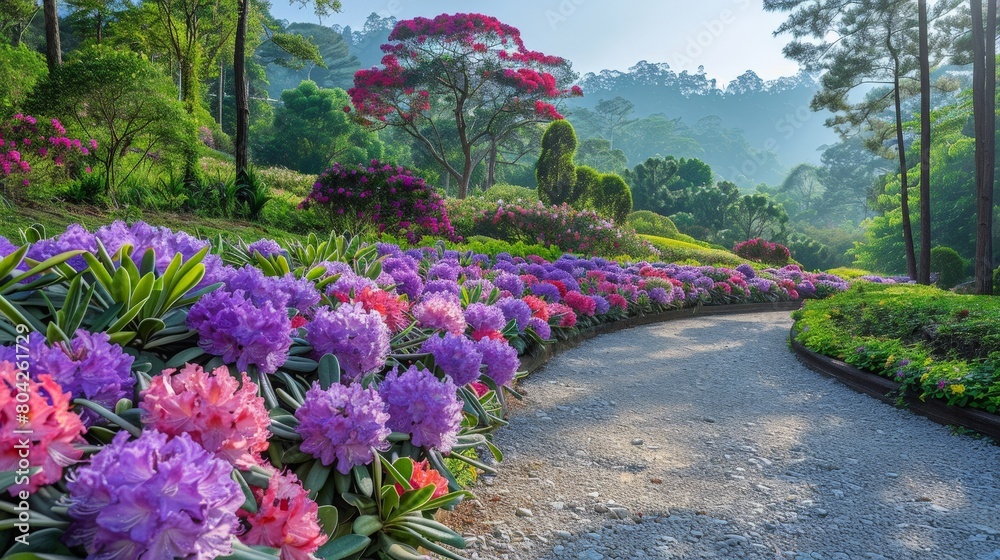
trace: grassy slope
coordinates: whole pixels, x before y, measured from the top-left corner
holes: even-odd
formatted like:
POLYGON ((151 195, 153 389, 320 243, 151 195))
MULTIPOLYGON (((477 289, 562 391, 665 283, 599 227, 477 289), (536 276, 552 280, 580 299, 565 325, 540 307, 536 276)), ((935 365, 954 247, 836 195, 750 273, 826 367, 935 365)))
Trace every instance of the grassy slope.
POLYGON ((192 214, 163 213, 148 211, 126 215, 121 212, 112 212, 89 206, 76 205, 63 202, 53 202, 46 204, 23 205, 0 215, 0 235, 17 242, 20 229, 36 224, 44 225, 50 235, 61 231, 70 224, 79 223, 92 231, 117 219, 132 221, 141 219, 153 225, 185 230, 200 237, 214 237, 220 235, 228 239, 239 237, 249 240, 270 237, 282 241, 302 239, 302 236, 282 229, 249 222, 203 217, 192 214))
POLYGON ((640 237, 650 242, 663 253, 662 260, 666 262, 684 262, 695 261, 700 264, 710 264, 734 267, 746 261, 728 251, 706 247, 685 241, 648 235, 640 235, 640 237))

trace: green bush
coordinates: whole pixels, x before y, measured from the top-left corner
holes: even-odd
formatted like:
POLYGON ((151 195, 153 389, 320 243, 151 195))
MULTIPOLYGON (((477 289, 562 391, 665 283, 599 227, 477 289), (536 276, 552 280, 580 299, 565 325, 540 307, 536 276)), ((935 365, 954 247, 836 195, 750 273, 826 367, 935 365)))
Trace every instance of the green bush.
POLYGON ((812 271, 825 269, 829 268, 832 261, 829 249, 824 245, 805 235, 796 233, 789 236, 789 241, 787 246, 793 258, 802 265, 803 269, 812 271))
POLYGON ((965 271, 966 263, 958 253, 953 249, 949 247, 939 246, 932 249, 930 255, 930 263, 931 271, 941 274, 936 284, 943 289, 950 289, 965 280, 966 276, 965 271))
POLYGON ((39 80, 43 79, 47 72, 46 63, 44 57, 23 45, 16 47, 0 44, 0 118, 13 114, 16 110, 25 100, 39 80))
POLYGON ((596 210, 597 206, 597 197, 599 196, 601 173, 589 166, 576 166, 576 179, 577 185, 580 195, 573 206, 579 209, 587 209, 596 210))
POLYGON ((679 231, 671 219, 665 216, 660 215, 648 210, 639 210, 633 212, 628 215, 626 222, 629 226, 635 229, 637 233, 671 239, 678 239, 679 231))
POLYGON ((627 216, 631 212, 633 204, 631 192, 628 185, 621 176, 614 174, 601 175, 592 199, 594 208, 597 213, 610 219, 619 224, 625 224, 627 216))
POLYGON ((533 204, 539 200, 539 194, 537 190, 525 187, 507 184, 496 184, 481 194, 479 198, 491 202, 501 201, 508 203, 533 204))

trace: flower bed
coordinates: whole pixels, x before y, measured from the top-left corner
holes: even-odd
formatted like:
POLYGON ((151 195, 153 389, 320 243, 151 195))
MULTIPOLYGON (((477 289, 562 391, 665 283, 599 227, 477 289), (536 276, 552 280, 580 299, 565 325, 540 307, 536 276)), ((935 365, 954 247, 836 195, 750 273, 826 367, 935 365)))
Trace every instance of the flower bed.
POLYGON ((493 470, 479 460, 479 452, 502 458, 490 434, 504 423, 505 397, 518 374, 519 355, 603 323, 701 304, 786 301, 824 295, 844 287, 838 278, 807 274, 793 266, 756 273, 747 264, 734 269, 643 262, 629 265, 565 255, 556 261, 445 250, 443 246, 407 250, 333 235, 285 247, 271 240, 218 245, 163 228, 117 222, 92 233, 76 225, 54 239, 29 229, 19 245, 0 237, 0 413, 0 518, 6 540, 0 542, 5 557, 27 560, 32 552, 69 556, 170 557, 309 558, 413 558, 421 549, 457 559, 464 539, 432 516, 470 496, 455 475, 493 470))
POLYGON ((973 407, 995 413, 1000 405, 1000 339, 996 328, 1000 315, 1000 303, 993 298, 956 295, 933 288, 913 285, 858 282, 847 292, 821 302, 811 302, 800 312, 796 313, 796 340, 807 348, 900 383, 903 392, 924 399, 940 399, 950 405, 973 407))

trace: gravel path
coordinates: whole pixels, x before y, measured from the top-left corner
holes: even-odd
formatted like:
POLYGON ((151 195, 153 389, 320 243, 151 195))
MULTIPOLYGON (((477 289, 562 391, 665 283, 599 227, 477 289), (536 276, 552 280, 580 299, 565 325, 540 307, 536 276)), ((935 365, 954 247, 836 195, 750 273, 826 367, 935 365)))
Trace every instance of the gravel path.
POLYGON ((800 365, 786 346, 791 321, 785 312, 695 318, 632 329, 600 337, 557 356, 520 386, 527 397, 496 437, 506 456, 496 479, 485 478, 473 489, 479 497, 448 516, 476 538, 466 555, 483 559, 679 559, 722 558, 819 560, 906 559, 1000 560, 1000 448, 990 442, 953 434, 950 429, 859 394, 800 365))

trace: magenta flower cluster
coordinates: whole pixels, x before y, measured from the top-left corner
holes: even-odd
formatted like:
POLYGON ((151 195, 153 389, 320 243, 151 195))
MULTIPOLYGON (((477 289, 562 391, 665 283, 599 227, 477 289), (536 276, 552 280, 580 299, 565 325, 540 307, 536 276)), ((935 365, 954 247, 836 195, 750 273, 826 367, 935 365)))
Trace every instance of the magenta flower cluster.
MULTIPOLYGON (((19 176, 23 186, 30 185, 28 175, 32 170, 32 161, 50 161, 57 166, 78 165, 97 148, 96 140, 83 141, 79 139, 69 138, 63 125, 55 118, 46 123, 41 123, 33 116, 18 113, 6 121, 0 121, 0 186, 8 177, 19 176)), ((90 173, 90 168, 86 166, 86 171, 90 173)))
POLYGON ((414 245, 426 234, 458 241, 457 237, 448 217, 442 198, 421 179, 404 168, 381 163, 374 159, 368 166, 360 165, 353 169, 336 164, 321 174, 309 195, 300 203, 299 208, 304 209, 315 207, 323 210, 335 225, 352 224, 374 224, 379 232, 405 238, 414 245))

